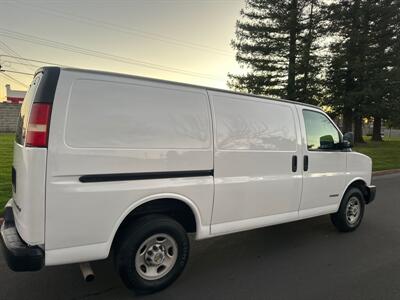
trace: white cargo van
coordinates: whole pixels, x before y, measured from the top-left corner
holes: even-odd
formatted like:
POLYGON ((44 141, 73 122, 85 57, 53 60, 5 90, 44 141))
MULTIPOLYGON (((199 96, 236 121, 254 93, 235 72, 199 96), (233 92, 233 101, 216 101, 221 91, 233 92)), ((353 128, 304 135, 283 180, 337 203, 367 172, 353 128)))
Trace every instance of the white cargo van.
POLYGON ((22 106, 15 142, 12 175, 13 197, 6 206, 5 221, 1 228, 1 243, 10 268, 16 271, 34 271, 46 266, 88 262, 107 258, 112 251, 118 273, 127 287, 140 292, 152 292, 162 289, 174 281, 184 268, 189 256, 188 233, 193 233, 196 239, 200 239, 323 215, 330 214, 334 225, 341 231, 352 231, 360 225, 366 205, 374 199, 376 189, 371 184, 371 158, 350 150, 349 135, 344 137, 329 117, 318 107, 287 101, 282 101, 202 87, 132 76, 67 68, 46 67, 37 71, 22 106))

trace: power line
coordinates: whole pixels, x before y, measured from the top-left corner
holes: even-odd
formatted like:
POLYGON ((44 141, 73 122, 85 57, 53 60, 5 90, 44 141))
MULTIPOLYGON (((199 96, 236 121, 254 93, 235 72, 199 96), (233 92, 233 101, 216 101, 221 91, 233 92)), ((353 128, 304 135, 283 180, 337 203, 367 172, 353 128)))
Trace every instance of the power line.
POLYGON ((0 35, 13 39, 24 41, 49 47, 77 53, 85 55, 109 60, 119 62, 135 65, 148 68, 160 70, 173 73, 178 73, 189 76, 209 79, 218 80, 225 80, 223 79, 214 77, 208 74, 194 72, 185 70, 142 61, 129 58, 95 50, 88 49, 72 45, 38 37, 36 36, 24 34, 18 32, 0 28, 0 35))
POLYGON ((195 49, 203 51, 208 51, 220 55, 231 56, 231 53, 225 50, 197 43, 190 42, 172 37, 150 32, 141 30, 136 28, 129 27, 115 24, 115 23, 108 22, 85 16, 85 17, 80 16, 70 13, 66 13, 58 10, 46 8, 26 3, 19 3, 14 2, 13 4, 16 4, 20 6, 29 6, 35 9, 40 11, 58 16, 71 20, 76 21, 87 24, 105 28, 106 29, 131 35, 135 35, 173 45, 195 49))
MULTIPOLYGON (((69 67, 69 66, 56 63, 40 60, 32 59, 21 57, 18 59, 25 61, 29 61, 38 63, 43 64, 53 65, 58 66, 65 67, 69 67)), ((1 55, 0 53, 0 60, 1 58, 1 57, 12 58, 17 59, 15 58, 19 58, 18 57, 10 55, 1 55)))
MULTIPOLYGON (((0 60, 0 66, 3 62, 5 67, 8 67, 12 68, 11 64, 12 65, 17 64, 17 65, 28 66, 34 66, 34 65, 26 63, 21 63, 16 61, 6 60, 0 60)), ((41 66, 38 65, 34 67, 38 68, 41 66)))
POLYGON ((9 75, 4 73, 5 72, 0 72, 0 74, 4 76, 10 80, 11 80, 16 83, 20 85, 26 87, 24 88, 28 88, 28 85, 27 85, 20 81, 9 75))
MULTIPOLYGON (((0 47, 4 52, 9 53, 13 53, 13 52, 5 43, 1 43, 1 40, 0 43, 0 47), (11 50, 8 50, 9 49, 11 50)), ((15 72, 17 71, 13 66, 8 66, 8 68, 13 69, 8 71, 12 72, 15 71, 15 72)), ((4 56, 0 54, 0 71, 2 71, 1 69, 3 66, 1 60, 1 56, 4 56)), ((14 57, 17 58, 19 59, 19 57, 14 57)), ((15 51, 14 53, 16 53, 15 51)))
POLYGON ((128 58, 107 53, 95 50, 88 49, 72 45, 38 37, 36 36, 24 34, 17 32, 5 29, 0 28, 0 34, 8 38, 20 40, 59 49, 91 56, 103 58, 121 62, 130 63, 147 67, 151 67, 169 71, 179 72, 183 72, 187 75, 188 74, 193 74, 203 76, 209 76, 206 74, 198 73, 170 67, 166 67, 161 65, 145 62, 128 58))
MULTIPOLYGON (((2 41, 0 41, 0 46, 4 51, 5 49, 5 52, 10 54, 13 55, 16 59, 20 59, 21 57, 21 55, 17 52, 11 48, 5 43, 2 41)), ((31 69, 32 67, 34 65, 31 65, 31 69)))
MULTIPOLYGON (((9 50, 11 48, 7 47, 7 46, 4 42, 3 44, 0 40, 0 48, 3 52, 7 54, 8 53, 9 53, 13 54, 14 53, 9 50)), ((11 65, 10 68, 14 70, 14 69, 11 65)))
POLYGON ((7 46, 4 42, 0 41, 0 48, 6 53, 14 55, 18 55, 18 53, 17 53, 7 46))
POLYGON ((17 71, 2 69, 0 67, 0 72, 3 72, 1 73, 6 72, 20 74, 33 76, 34 75, 33 73, 29 73, 17 71))

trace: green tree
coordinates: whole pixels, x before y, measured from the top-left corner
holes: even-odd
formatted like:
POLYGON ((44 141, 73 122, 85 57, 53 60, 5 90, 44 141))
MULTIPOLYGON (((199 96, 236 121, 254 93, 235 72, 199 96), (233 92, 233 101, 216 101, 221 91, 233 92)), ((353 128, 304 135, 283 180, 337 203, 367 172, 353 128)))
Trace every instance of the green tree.
POLYGON ((228 86, 234 89, 252 93, 283 97, 293 100, 313 103, 317 102, 321 93, 321 82, 319 74, 321 70, 319 57, 317 53, 319 48, 317 40, 320 36, 321 12, 321 3, 316 0, 247 0, 245 9, 241 10, 241 17, 236 26, 236 39, 232 41, 232 45, 237 52, 236 59, 245 70, 246 74, 229 74, 228 86))
POLYGON ((296 95, 295 100, 302 102, 306 102, 316 104, 320 104, 323 97, 324 61, 324 57, 322 53, 324 47, 320 44, 325 36, 326 30, 323 20, 325 16, 325 5, 321 2, 314 0, 306 2, 307 6, 303 8, 303 16, 301 24, 302 31, 299 35, 298 52, 298 57, 296 61, 296 95))
MULTIPOLYGON (((365 39, 362 39, 362 34, 366 32, 362 25, 366 23, 362 21, 363 13, 362 0, 355 0, 351 1, 341 0, 331 4, 329 9, 330 13, 329 18, 331 26, 330 29, 333 41, 330 46, 331 59, 327 74, 327 84, 329 89, 329 93, 326 102, 343 115, 343 132, 353 131, 353 119, 355 119, 355 123, 360 122, 362 116, 363 94, 363 82, 360 80, 364 71, 363 66, 365 62, 365 39)), ((362 143, 362 136, 355 129, 355 140, 362 143)))
POLYGON ((389 114, 390 107, 397 101, 395 95, 398 89, 393 89, 397 74, 395 70, 398 59, 395 45, 398 41, 399 5, 398 1, 386 0, 371 1, 363 0, 341 0, 331 4, 329 8, 330 13, 331 31, 334 41, 330 46, 331 60, 329 66, 327 80, 329 91, 327 102, 338 111, 343 114, 343 131, 352 131, 352 124, 354 123, 355 142, 363 142, 362 133, 362 117, 367 116, 374 116, 374 129, 373 140, 380 140, 381 120, 389 114))
POLYGON ((373 23, 371 33, 369 37, 370 46, 368 59, 369 65, 367 77, 368 87, 367 93, 369 98, 368 105, 368 112, 372 115, 374 122, 372 140, 377 141, 381 141, 381 125, 384 118, 388 119, 392 117, 394 111, 398 111, 399 93, 400 79, 398 71, 400 65, 399 58, 399 41, 400 5, 399 1, 387 0, 371 1, 371 11, 373 23))

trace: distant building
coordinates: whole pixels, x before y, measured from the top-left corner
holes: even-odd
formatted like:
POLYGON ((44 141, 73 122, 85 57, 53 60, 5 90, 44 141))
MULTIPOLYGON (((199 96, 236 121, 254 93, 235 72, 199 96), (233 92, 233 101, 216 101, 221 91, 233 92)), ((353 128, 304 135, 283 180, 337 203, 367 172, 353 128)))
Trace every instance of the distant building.
POLYGON ((13 90, 12 90, 9 84, 7 84, 5 85, 6 93, 5 103, 21 104, 25 96, 26 92, 27 91, 13 90))

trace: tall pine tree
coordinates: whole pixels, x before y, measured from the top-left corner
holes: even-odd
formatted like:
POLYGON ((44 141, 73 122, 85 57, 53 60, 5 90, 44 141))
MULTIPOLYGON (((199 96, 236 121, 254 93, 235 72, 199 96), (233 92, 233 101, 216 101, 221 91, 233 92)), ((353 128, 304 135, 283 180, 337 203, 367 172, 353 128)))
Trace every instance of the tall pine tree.
POLYGON ((369 41, 370 42, 368 59, 369 65, 367 77, 368 87, 368 111, 374 119, 372 140, 377 141, 381 141, 381 125, 384 118, 388 118, 392 112, 398 108, 399 97, 398 92, 400 84, 400 78, 398 72, 395 71, 399 69, 399 50, 398 45, 399 41, 400 5, 399 1, 387 0, 379 0, 371 2, 372 7, 371 11, 373 23, 369 41))
POLYGON ((330 93, 326 102, 343 115, 343 131, 352 131, 354 123, 355 142, 363 142, 362 133, 362 117, 374 116, 374 140, 380 140, 380 130, 381 119, 388 114, 388 108, 395 102, 393 86, 390 82, 394 81, 397 55, 395 52, 396 32, 399 20, 398 1, 386 0, 371 1, 365 0, 340 0, 330 4, 330 10, 331 32, 335 40, 331 45, 331 60, 328 72, 328 85, 330 93))
POLYGON ((296 60, 296 95, 295 100, 302 102, 317 104, 322 104, 321 102, 323 97, 324 73, 324 55, 322 51, 326 47, 322 47, 322 43, 325 38, 326 29, 326 25, 324 21, 326 6, 322 1, 312 0, 304 3, 305 5, 302 10, 302 17, 300 20, 300 26, 301 30, 298 36, 298 57, 296 60))
MULTIPOLYGON (((360 92, 362 90, 360 78, 363 72, 362 67, 362 62, 365 61, 364 56, 364 51, 361 38, 362 34, 362 0, 340 0, 330 5, 330 29, 331 35, 334 40, 330 47, 331 60, 328 72, 328 80, 329 94, 326 103, 343 115, 343 131, 348 132, 353 130, 353 118, 359 122, 362 106, 362 95, 360 92)), ((356 134, 355 138, 357 142, 362 141, 362 137, 356 134)))
POLYGON ((320 97, 321 87, 320 73, 321 69, 319 57, 317 53, 319 48, 317 40, 320 36, 321 9, 319 1, 315 0, 247 0, 245 9, 241 10, 241 19, 237 21, 236 38, 232 43, 233 47, 237 50, 236 59, 245 70, 246 74, 229 75, 228 85, 233 89, 257 94, 274 96, 311 103, 316 103, 320 97))

